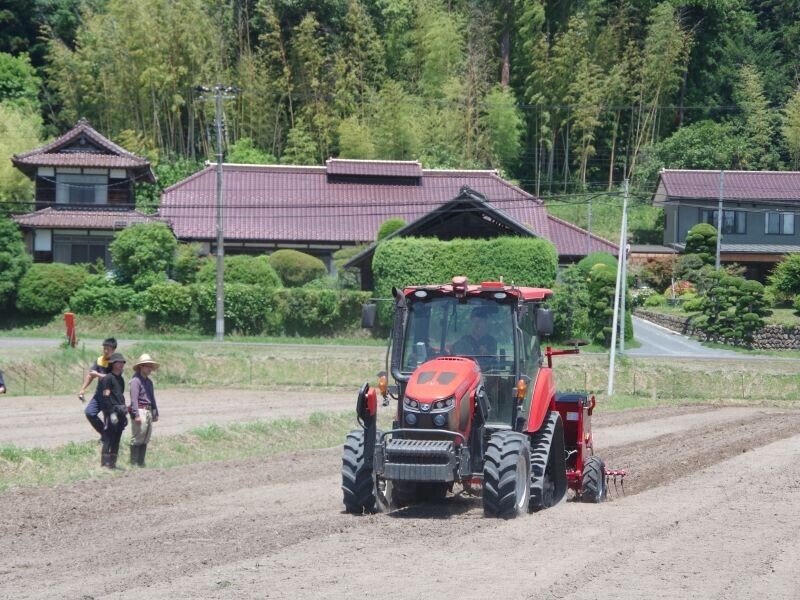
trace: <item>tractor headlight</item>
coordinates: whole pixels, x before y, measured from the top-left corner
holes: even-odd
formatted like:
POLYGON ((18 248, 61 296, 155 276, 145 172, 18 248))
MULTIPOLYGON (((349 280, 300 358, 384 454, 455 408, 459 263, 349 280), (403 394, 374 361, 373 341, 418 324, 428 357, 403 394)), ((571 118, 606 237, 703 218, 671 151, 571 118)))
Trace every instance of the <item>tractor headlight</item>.
POLYGON ((416 400, 406 397, 403 401, 404 409, 417 412, 419 411, 419 404, 416 400))
POLYGON ((416 425, 417 421, 417 416, 415 413, 411 412, 407 412, 406 414, 405 412, 405 420, 406 424, 411 425, 416 425))
POLYGON ((433 421, 434 425, 438 427, 441 427, 445 425, 447 421, 447 418, 445 414, 440 413, 435 415, 434 414, 433 421))
POLYGON ((455 399, 452 395, 451 397, 441 400, 434 402, 432 408, 432 412, 446 412, 450 410, 454 407, 455 403, 455 399))

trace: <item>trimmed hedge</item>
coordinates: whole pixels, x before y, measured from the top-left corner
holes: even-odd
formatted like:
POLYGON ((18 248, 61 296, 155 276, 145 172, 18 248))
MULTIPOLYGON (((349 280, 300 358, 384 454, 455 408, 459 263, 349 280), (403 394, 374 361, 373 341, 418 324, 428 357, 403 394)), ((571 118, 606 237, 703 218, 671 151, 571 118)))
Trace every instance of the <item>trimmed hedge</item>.
POLYGON ((309 282, 327 275, 327 269, 323 261, 313 256, 291 249, 281 249, 269 255, 269 262, 278 274, 284 285, 288 287, 299 287, 309 282))
POLYGON ((89 275, 83 267, 58 263, 50 264, 33 264, 22 278, 18 289, 16 305, 21 312, 29 314, 48 315, 53 315, 65 309, 71 296, 83 285, 89 275))
POLYGON ((99 281, 94 281, 89 285, 85 285, 72 295, 69 301, 70 310, 80 314, 93 315, 107 314, 127 310, 133 307, 136 301, 137 294, 131 286, 116 286, 109 282, 99 281))
MULTIPOLYGON (((372 265, 375 284, 375 295, 380 298, 391 298, 391 288, 427 284, 445 284, 450 282, 454 276, 465 275, 471 283, 500 280, 522 286, 552 287, 555 281, 557 269, 557 252, 549 241, 537 238, 500 237, 488 240, 458 239, 446 242, 428 238, 411 238, 389 239, 377 246, 372 265)), ((390 323, 391 303, 381 302, 379 307, 382 323, 390 323)))
MULTIPOLYGON (((281 280, 278 274, 271 265, 266 255, 255 256, 247 255, 234 255, 224 257, 224 276, 226 284, 236 283, 241 284, 256 285, 266 289, 281 287, 281 280)), ((216 258, 211 257, 202 260, 196 276, 197 283, 204 284, 216 284, 216 258)))
POLYGON ((169 330, 176 326, 180 327, 189 325, 193 316, 194 298, 190 287, 174 283, 160 283, 152 286, 142 294, 142 307, 146 320, 146 324, 150 327, 169 330))
MULTIPOLYGON (((238 283, 231 283, 224 286, 224 312, 226 333, 238 333, 246 335, 268 334, 273 335, 281 332, 282 318, 275 308, 275 291, 260 286, 238 283)), ((195 285, 197 317, 200 329, 206 333, 214 333, 216 326, 216 285, 195 285)))
POLYGON ((356 329, 360 323, 361 307, 370 297, 369 292, 341 291, 326 289, 302 288, 289 288, 274 292, 277 307, 283 318, 283 326, 285 334, 316 336, 329 335, 336 332, 356 329))

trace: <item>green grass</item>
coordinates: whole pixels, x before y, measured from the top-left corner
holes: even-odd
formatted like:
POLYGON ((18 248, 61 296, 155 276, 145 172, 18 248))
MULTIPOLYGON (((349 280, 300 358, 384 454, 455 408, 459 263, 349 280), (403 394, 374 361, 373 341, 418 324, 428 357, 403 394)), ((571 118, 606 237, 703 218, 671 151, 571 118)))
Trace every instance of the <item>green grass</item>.
MULTIPOLYGON (((277 454, 310 449, 326 448, 341 445, 347 432, 356 427, 353 411, 341 413, 314 413, 307 420, 285 419, 198 427, 185 434, 159 437, 157 429, 148 447, 147 468, 172 468, 189 464, 272 456, 277 454)), ((10 445, 0 446, 0 492, 14 487, 49 486, 80 480, 123 475, 132 469, 128 464, 128 437, 126 433, 121 444, 117 471, 109 472, 99 466, 100 445, 95 442, 71 443, 52 449, 33 448, 25 449, 10 445)))

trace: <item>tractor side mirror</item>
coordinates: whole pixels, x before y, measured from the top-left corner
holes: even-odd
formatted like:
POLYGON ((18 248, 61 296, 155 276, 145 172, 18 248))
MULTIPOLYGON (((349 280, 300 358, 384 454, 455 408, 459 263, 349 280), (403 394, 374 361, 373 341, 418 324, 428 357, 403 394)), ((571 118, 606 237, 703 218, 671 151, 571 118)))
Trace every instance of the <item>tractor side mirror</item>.
POLYGON ((551 336, 554 330, 554 316, 551 309, 539 308, 536 312, 536 322, 537 330, 540 336, 551 336))
POLYGON ((366 329, 370 329, 374 328, 376 320, 377 312, 377 304, 366 304, 362 306, 361 326, 366 329))

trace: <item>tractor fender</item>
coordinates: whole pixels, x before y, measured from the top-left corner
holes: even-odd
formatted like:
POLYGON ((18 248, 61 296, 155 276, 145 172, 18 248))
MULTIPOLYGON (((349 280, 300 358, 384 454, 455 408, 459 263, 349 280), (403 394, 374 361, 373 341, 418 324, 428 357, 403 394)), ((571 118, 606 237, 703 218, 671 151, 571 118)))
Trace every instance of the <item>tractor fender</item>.
POLYGON ((555 397, 556 390, 551 367, 541 367, 538 372, 535 384, 532 392, 530 405, 526 423, 526 432, 531 433, 538 431, 542 425, 555 397))

